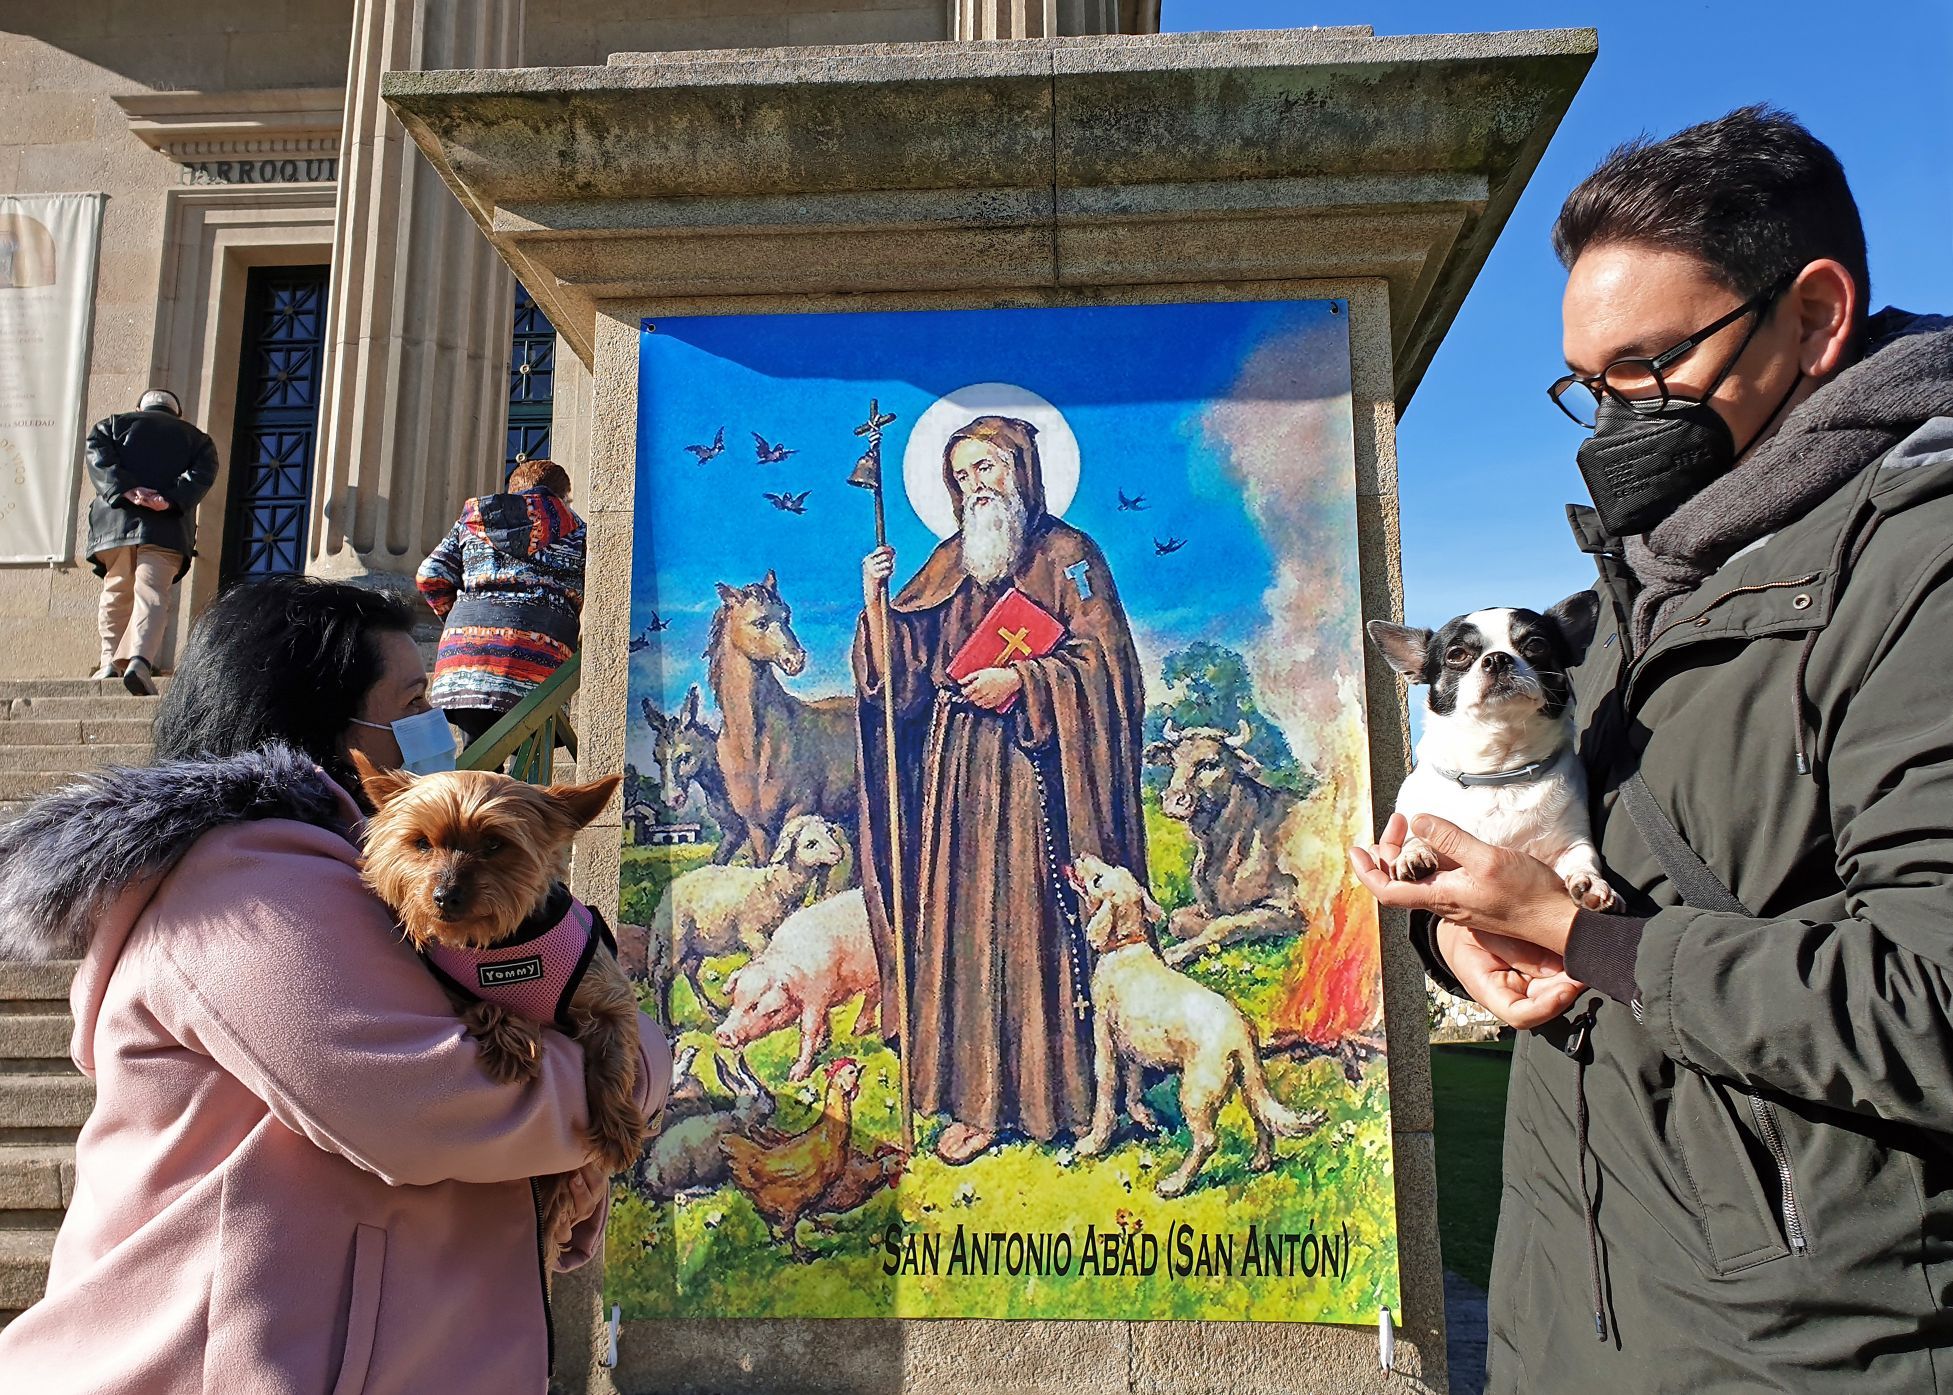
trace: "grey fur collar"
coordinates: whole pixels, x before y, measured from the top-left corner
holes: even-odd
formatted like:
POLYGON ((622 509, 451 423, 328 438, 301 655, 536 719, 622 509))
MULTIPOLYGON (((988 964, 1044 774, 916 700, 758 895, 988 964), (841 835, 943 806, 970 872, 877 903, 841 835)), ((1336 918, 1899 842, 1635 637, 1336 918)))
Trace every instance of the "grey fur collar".
POLYGON ((16 819, 0 827, 0 958, 44 959, 78 953, 86 946, 97 920, 119 894, 133 884, 168 871, 203 834, 225 825, 267 819, 291 819, 336 829, 341 820, 338 792, 307 756, 285 745, 275 745, 229 757, 169 762, 141 768, 114 767, 94 772, 36 802, 16 819))

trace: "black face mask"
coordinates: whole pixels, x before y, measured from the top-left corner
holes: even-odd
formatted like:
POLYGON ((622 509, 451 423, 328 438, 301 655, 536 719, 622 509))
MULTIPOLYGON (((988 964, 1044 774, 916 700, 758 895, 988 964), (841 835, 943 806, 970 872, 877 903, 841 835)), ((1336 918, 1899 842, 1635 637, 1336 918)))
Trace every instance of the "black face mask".
POLYGON ((1577 451, 1577 465, 1590 492, 1599 520, 1608 533, 1618 537, 1644 533, 1732 467, 1739 453, 1727 424, 1707 402, 1672 398, 1656 412, 1641 412, 1609 396, 1598 403, 1593 434, 1577 451))

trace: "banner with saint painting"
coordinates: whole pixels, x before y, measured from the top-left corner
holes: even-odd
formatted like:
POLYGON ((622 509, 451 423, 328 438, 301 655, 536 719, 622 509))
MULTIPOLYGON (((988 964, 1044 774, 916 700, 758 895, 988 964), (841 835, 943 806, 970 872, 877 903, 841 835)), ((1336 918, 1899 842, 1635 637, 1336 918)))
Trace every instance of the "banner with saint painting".
POLYGON ((1367 831, 1369 801, 1346 303, 1293 302, 661 319, 642 327, 621 944, 645 1005, 673 1027, 680 1077, 665 1128, 614 1189, 606 1287, 625 1316, 1167 1318, 1371 1323, 1399 1297, 1376 908, 1352 883, 1344 850, 1367 831))

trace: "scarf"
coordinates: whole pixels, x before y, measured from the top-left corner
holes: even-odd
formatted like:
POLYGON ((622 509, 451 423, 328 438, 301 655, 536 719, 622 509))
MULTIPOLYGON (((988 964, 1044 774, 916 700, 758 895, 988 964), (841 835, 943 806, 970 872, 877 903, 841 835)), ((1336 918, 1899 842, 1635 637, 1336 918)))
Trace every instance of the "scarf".
POLYGON ((1779 431, 1754 446, 1736 466, 1686 502, 1644 536, 1626 539, 1626 561, 1642 587, 1632 612, 1636 649, 1643 648, 1666 616, 1735 553, 1802 516, 1929 419, 1953 413, 1953 319, 1887 309, 1870 318, 1865 356, 1812 393, 1784 418, 1779 431))

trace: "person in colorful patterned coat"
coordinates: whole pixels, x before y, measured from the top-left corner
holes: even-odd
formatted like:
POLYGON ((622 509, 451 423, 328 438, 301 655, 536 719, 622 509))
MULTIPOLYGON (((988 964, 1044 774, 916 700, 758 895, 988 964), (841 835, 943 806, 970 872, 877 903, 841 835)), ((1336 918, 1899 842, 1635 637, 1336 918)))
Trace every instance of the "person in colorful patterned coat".
POLYGON ((472 743, 571 656, 577 644, 583 596, 586 527, 570 507, 571 485, 565 470, 550 460, 535 460, 517 467, 505 492, 468 500, 456 524, 420 567, 416 582, 430 606, 444 621, 429 698, 472 743))

